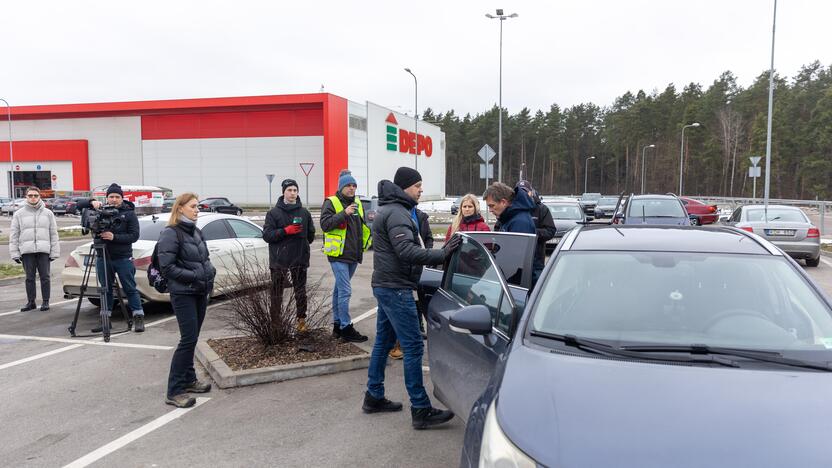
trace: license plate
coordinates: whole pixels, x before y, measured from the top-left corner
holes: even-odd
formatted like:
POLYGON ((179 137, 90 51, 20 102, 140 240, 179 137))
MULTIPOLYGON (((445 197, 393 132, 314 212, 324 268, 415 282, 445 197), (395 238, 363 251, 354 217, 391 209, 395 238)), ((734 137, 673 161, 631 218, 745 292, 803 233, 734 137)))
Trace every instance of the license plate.
POLYGON ((771 236, 794 236, 795 234, 795 230, 783 229, 766 229, 765 231, 766 235, 771 236))

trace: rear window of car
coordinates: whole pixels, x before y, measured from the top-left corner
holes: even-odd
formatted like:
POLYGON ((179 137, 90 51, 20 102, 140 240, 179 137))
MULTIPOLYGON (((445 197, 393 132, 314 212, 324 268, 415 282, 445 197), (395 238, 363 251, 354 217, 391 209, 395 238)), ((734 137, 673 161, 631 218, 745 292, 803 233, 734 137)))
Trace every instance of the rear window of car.
MULTIPOLYGON (((769 208, 768 211, 768 221, 800 222, 809 222, 803 213, 803 212, 798 209, 769 208)), ((763 221, 765 214, 765 209, 753 209, 748 211, 747 216, 747 220, 752 222, 757 221, 763 221)))
POLYGON ((630 216, 659 217, 687 217, 680 202, 674 199, 637 199, 631 201, 631 207, 629 212, 630 216))
POLYGON ((152 220, 148 219, 146 220, 140 220, 139 225, 140 231, 139 240, 158 241, 160 234, 167 224, 167 220, 160 219, 152 220))
POLYGON ((552 215, 553 219, 578 220, 584 219, 583 218, 582 210, 578 206, 562 205, 547 205, 552 215))

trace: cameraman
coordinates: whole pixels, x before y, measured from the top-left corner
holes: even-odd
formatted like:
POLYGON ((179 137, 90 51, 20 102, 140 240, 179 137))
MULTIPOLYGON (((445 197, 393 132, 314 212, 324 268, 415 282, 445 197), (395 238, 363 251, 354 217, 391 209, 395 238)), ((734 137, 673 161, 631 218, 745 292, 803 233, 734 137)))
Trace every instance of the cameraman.
MULTIPOLYGON (((118 214, 114 223, 112 231, 103 231, 98 237, 105 242, 106 250, 109 255, 109 267, 105 275, 103 258, 96 258, 96 269, 99 285, 109 284, 109 289, 106 293, 106 303, 100 306, 110 309, 113 303, 113 284, 116 273, 127 298, 129 307, 132 312, 135 332, 139 333, 144 331, 144 313, 139 293, 136 287, 135 275, 136 270, 132 260, 132 244, 138 240, 140 232, 139 223, 132 202, 124 200, 122 188, 118 184, 114 183, 107 188, 107 206, 96 200, 78 201, 78 209, 92 208, 98 210, 104 206, 118 208, 118 214)), ((100 327, 92 330, 100 333, 100 327)))

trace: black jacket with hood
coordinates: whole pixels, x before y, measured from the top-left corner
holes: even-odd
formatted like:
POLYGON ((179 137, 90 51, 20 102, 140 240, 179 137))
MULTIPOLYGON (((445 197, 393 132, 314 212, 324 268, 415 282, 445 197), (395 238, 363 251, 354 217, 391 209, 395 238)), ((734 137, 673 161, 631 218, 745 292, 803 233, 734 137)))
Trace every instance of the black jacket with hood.
MULTIPOLYGON (((118 209, 119 212, 118 217, 121 221, 118 227, 110 230, 113 234, 114 238, 110 241, 105 241, 110 258, 117 259, 132 258, 133 254, 132 245, 139 239, 140 235, 139 221, 135 213, 135 208, 132 202, 124 200, 118 209)), ((91 208, 93 199, 79 200, 77 207, 80 210, 91 208)))
POLYGON ((557 230, 551 212, 547 206, 543 204, 536 192, 533 198, 535 206, 531 213, 537 236, 537 244, 534 262, 535 269, 542 269, 545 264, 545 246, 548 241, 555 237, 557 230))
MULTIPOLYGON (((344 210, 337 214, 331 201, 327 198, 322 205, 320 220, 321 230, 325 232, 338 228, 346 229, 346 237, 344 243, 344 249, 341 256, 337 257, 326 256, 330 262, 361 263, 363 259, 363 248, 362 241, 364 220, 359 216, 358 209, 353 216, 348 216, 344 210)), ((355 197, 349 199, 339 192, 336 195, 341 202, 343 208, 345 208, 355 201, 355 197)), ((362 207, 366 210, 370 207, 362 207)))
POLYGON ((397 289, 416 289, 424 265, 442 264, 445 253, 440 249, 423 249, 418 238, 420 234, 411 216, 411 210, 418 204, 399 187, 389 180, 381 180, 378 185, 379 207, 373 225, 374 270, 372 277, 372 286, 377 287, 397 289))
POLYGON ((310 245, 315 239, 315 229, 311 215, 307 209, 303 208, 300 197, 291 205, 285 203, 282 195, 276 205, 267 213, 264 225, 263 238, 269 245, 270 269, 285 269, 297 267, 309 267, 310 245), (286 227, 292 224, 295 217, 301 218, 302 230, 297 235, 287 235, 285 231, 286 227))
POLYGON ((208 248, 200 230, 196 228, 194 223, 180 221, 176 227, 166 227, 160 235, 157 246, 157 253, 161 272, 168 283, 168 289, 171 294, 198 295, 211 294, 216 273, 216 269, 210 262, 208 248), (182 233, 178 236, 176 230, 182 233))

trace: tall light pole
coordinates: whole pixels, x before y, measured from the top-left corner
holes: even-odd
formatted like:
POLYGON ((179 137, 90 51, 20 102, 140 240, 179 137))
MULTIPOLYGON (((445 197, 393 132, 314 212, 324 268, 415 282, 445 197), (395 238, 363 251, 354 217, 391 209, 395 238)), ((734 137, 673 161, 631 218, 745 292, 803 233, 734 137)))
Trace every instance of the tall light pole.
POLYGON ((585 176, 584 193, 588 192, 587 191, 588 183, 588 164, 589 160, 591 160, 595 159, 595 156, 591 156, 585 159, 585 176))
POLYGON ((5 99, 1 98, 0 99, 7 107, 8 131, 9 144, 10 166, 10 173, 9 194, 9 198, 14 199, 14 161, 13 157, 12 136, 11 118, 10 105, 5 99))
POLYGON ((418 82, 416 77, 410 69, 411 68, 404 68, 405 71, 414 77, 415 91, 414 118, 414 132, 416 135, 415 139, 416 149, 416 155, 414 159, 414 169, 418 170, 418 157, 419 153, 418 142, 418 82))
POLYGON ((772 125, 773 103, 773 90, 774 56, 775 36, 776 16, 777 0, 774 0, 774 6, 772 30, 772 35, 771 58, 769 77, 768 113, 767 122, 766 155, 766 171, 764 193, 764 219, 768 220, 767 210, 769 202, 770 190, 770 179, 771 141, 772 125))
POLYGON ((500 26, 499 51, 499 98, 498 105, 499 109, 498 134, 498 168, 497 181, 502 182, 502 37, 503 23, 506 19, 519 17, 517 13, 513 13, 505 16, 502 9, 496 9, 496 15, 486 14, 485 16, 490 19, 499 19, 500 26))
POLYGON ((645 194, 645 152, 647 148, 655 148, 655 144, 651 144, 643 147, 642 155, 642 159, 641 182, 641 194, 645 194))
POLYGON ((697 122, 688 125, 684 125, 681 132, 681 139, 680 162, 680 170, 679 191, 678 196, 682 196, 683 184, 683 172, 684 142, 684 137, 685 129, 689 127, 698 127, 701 125, 697 122))

